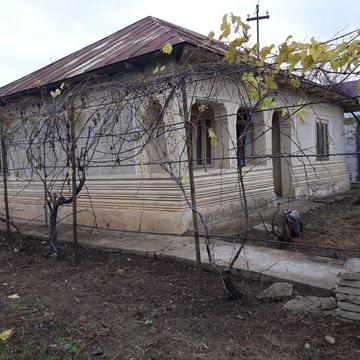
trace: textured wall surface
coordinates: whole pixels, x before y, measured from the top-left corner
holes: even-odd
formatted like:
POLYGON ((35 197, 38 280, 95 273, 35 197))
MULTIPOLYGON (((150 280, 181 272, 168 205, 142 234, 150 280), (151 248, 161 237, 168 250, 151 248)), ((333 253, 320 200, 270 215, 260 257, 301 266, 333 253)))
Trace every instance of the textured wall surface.
POLYGON ((359 181, 359 179, 358 159, 357 155, 352 155, 353 152, 354 154, 357 150, 356 137, 355 138, 356 132, 356 125, 357 124, 353 123, 344 126, 345 146, 345 150, 347 153, 351 153, 347 156, 347 166, 349 173, 350 181, 359 181))
MULTIPOLYGON (((189 185, 184 181, 184 193, 167 173, 158 169, 150 170, 138 164, 150 159, 145 147, 144 154, 135 157, 133 166, 130 161, 127 167, 101 167, 101 156, 100 167, 90 170, 86 185, 79 199, 79 223, 129 230, 144 230, 174 232, 183 232, 191 229, 191 212, 185 197, 189 198, 189 185)), ((291 140, 284 135, 281 149, 287 155, 296 154, 302 158, 290 158, 281 160, 284 196, 324 196, 349 189, 349 181, 345 156, 330 156, 328 160, 320 161, 316 159, 316 121, 320 120, 328 122, 330 142, 330 153, 344 152, 343 113, 339 106, 333 104, 313 105, 307 113, 305 120, 292 116, 286 123, 285 132, 291 136, 291 140)), ((231 158, 214 161, 212 166, 195 169, 197 204, 199 209, 208 224, 220 224, 229 219, 239 217, 242 213, 238 181, 236 153, 234 146, 236 142, 236 113, 242 105, 236 95, 235 90, 225 84, 216 84, 216 93, 212 93, 214 84, 205 81, 199 83, 195 89, 189 88, 189 105, 205 98, 208 104, 213 107, 215 116, 213 126, 218 138, 218 143, 213 150, 213 156, 231 158)), ((267 156, 272 154, 272 131, 273 110, 269 109, 261 113, 257 113, 254 118, 256 139, 254 145, 254 155, 265 156, 261 159, 250 159, 243 169, 246 194, 249 204, 253 209, 271 204, 275 198, 274 185, 273 160, 267 156)), ((18 176, 13 172, 9 175, 9 192, 11 215, 26 219, 33 218, 44 220, 44 207, 43 188, 41 182, 28 175, 18 176)), ((183 151, 185 135, 182 128, 167 133, 164 140, 167 151, 167 158, 171 160, 182 160, 176 171, 179 178, 187 175, 186 156, 183 151)), ((182 121, 177 109, 179 104, 172 103, 167 110, 164 119, 165 125, 171 126, 182 121)), ((70 221, 70 217, 66 218, 72 208, 65 208, 61 211, 60 218, 65 217, 64 221, 70 221)), ((293 103, 299 99, 284 88, 284 92, 293 103)), ((24 157, 20 152, 11 154, 11 158, 24 157)), ((125 119, 121 119, 119 126, 119 131, 124 128, 125 119)), ((104 149, 110 145, 105 140, 101 145, 104 149)))

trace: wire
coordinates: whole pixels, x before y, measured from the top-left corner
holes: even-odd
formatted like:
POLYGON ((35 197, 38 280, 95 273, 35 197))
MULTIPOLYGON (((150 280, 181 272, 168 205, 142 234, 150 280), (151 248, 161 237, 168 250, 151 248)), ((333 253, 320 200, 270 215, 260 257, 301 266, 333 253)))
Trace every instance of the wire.
MULTIPOLYGON (((348 252, 356 252, 360 253, 360 249, 350 249, 338 247, 328 246, 321 246, 317 245, 298 242, 275 240, 263 239, 256 237, 243 237, 239 235, 230 236, 228 235, 208 235, 199 233, 199 238, 206 238, 230 241, 240 241, 239 244, 244 241, 263 242, 270 244, 274 244, 304 247, 321 250, 341 251, 348 252)), ((171 236, 181 238, 187 238, 195 236, 193 233, 184 233, 162 232, 151 231, 118 229, 114 228, 98 226, 94 226, 83 224, 78 223, 77 226, 81 228, 89 229, 92 231, 97 230, 133 234, 138 234, 160 236, 171 236)), ((16 216, 12 218, 24 221, 28 224, 34 222, 45 224, 44 220, 25 218, 16 216)), ((61 224, 65 226, 72 227, 72 224, 63 223, 61 224)))
MULTIPOLYGON (((126 167, 156 165, 163 166, 175 164, 188 163, 188 159, 171 160, 140 162, 133 162, 125 164, 121 162, 129 161, 129 159, 121 159, 115 158, 111 160, 91 160, 87 161, 86 168, 117 168, 126 167), (98 164, 96 165, 90 165, 92 164, 98 164)), ((243 155, 241 158, 246 160, 288 158, 288 159, 295 158, 317 158, 324 162, 328 161, 327 157, 341 156, 360 155, 360 152, 348 152, 350 153, 341 152, 341 153, 317 154, 284 154, 274 155, 270 154, 262 155, 243 155)), ((240 157, 234 156, 229 157, 214 157, 193 159, 192 162, 200 162, 203 164, 202 168, 213 168, 205 165, 210 161, 233 160, 238 160, 240 157)), ((39 170, 44 169, 64 169, 69 167, 65 161, 63 165, 49 165, 49 166, 42 164, 39 170)), ((34 170, 35 167, 7 167, 8 171, 15 171, 34 170)), ((226 168, 220 168, 217 170, 226 170, 226 168)))

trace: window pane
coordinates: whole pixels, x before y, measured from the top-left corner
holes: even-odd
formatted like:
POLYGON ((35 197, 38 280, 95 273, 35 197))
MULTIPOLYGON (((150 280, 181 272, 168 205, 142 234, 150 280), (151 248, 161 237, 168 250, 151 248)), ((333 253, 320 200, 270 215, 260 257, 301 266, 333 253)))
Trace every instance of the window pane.
POLYGON ((325 145, 324 152, 327 156, 325 157, 328 158, 329 152, 329 141, 328 128, 328 124, 324 124, 324 143, 325 145))
POLYGON ((329 158, 329 142, 328 129, 328 125, 327 123, 317 122, 316 125, 316 159, 319 160, 328 160, 329 158))
MULTIPOLYGON (((252 132, 248 131, 246 135, 245 140, 244 150, 245 156, 251 156, 252 154, 252 132)), ((248 161, 246 158, 245 161, 248 161)))
POLYGON ((320 123, 317 122, 316 125, 316 154, 319 155, 321 151, 320 150, 320 123))

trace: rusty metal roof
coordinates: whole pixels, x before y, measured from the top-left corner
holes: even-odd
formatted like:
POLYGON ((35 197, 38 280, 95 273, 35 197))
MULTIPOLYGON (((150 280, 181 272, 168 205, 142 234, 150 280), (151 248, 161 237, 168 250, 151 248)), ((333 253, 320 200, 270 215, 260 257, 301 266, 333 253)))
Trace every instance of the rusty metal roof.
POLYGON ((351 81, 347 81, 336 85, 336 89, 341 91, 351 97, 357 98, 360 94, 360 90, 359 85, 358 85, 360 80, 355 80, 351 81))
POLYGON ((63 58, 13 82, 0 88, 0 97, 1 97, 36 88, 37 84, 45 85, 58 82, 88 72, 150 53, 161 50, 164 45, 168 43, 175 45, 183 43, 188 43, 195 46, 199 46, 214 51, 223 53, 224 48, 219 42, 213 41, 209 42, 207 37, 192 31, 154 17, 148 16, 114 33, 63 58))

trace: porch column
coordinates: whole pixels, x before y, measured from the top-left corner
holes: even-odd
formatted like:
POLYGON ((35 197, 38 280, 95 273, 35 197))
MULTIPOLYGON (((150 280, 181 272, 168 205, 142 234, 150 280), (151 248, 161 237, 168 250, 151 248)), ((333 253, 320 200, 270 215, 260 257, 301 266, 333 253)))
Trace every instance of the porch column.
POLYGON ((173 100, 165 111, 163 119, 166 133, 165 137, 166 139, 167 161, 172 162, 167 166, 169 166, 173 174, 178 177, 187 176, 188 169, 187 162, 186 137, 184 124, 184 120, 183 116, 179 112, 179 105, 176 100, 173 100))
POLYGON ((228 146, 229 167, 237 169, 237 158, 236 160, 237 153, 236 149, 237 147, 236 128, 237 116, 237 112, 240 106, 236 103, 230 102, 224 102, 224 106, 226 110, 227 116, 227 124, 228 146))
MULTIPOLYGON (((264 125, 264 131, 265 133, 263 134, 264 140, 264 145, 263 154, 271 156, 272 154, 272 121, 274 110, 267 110, 259 114, 263 117, 264 125)), ((262 163, 269 167, 272 167, 272 159, 271 157, 264 159, 266 160, 262 163)))

